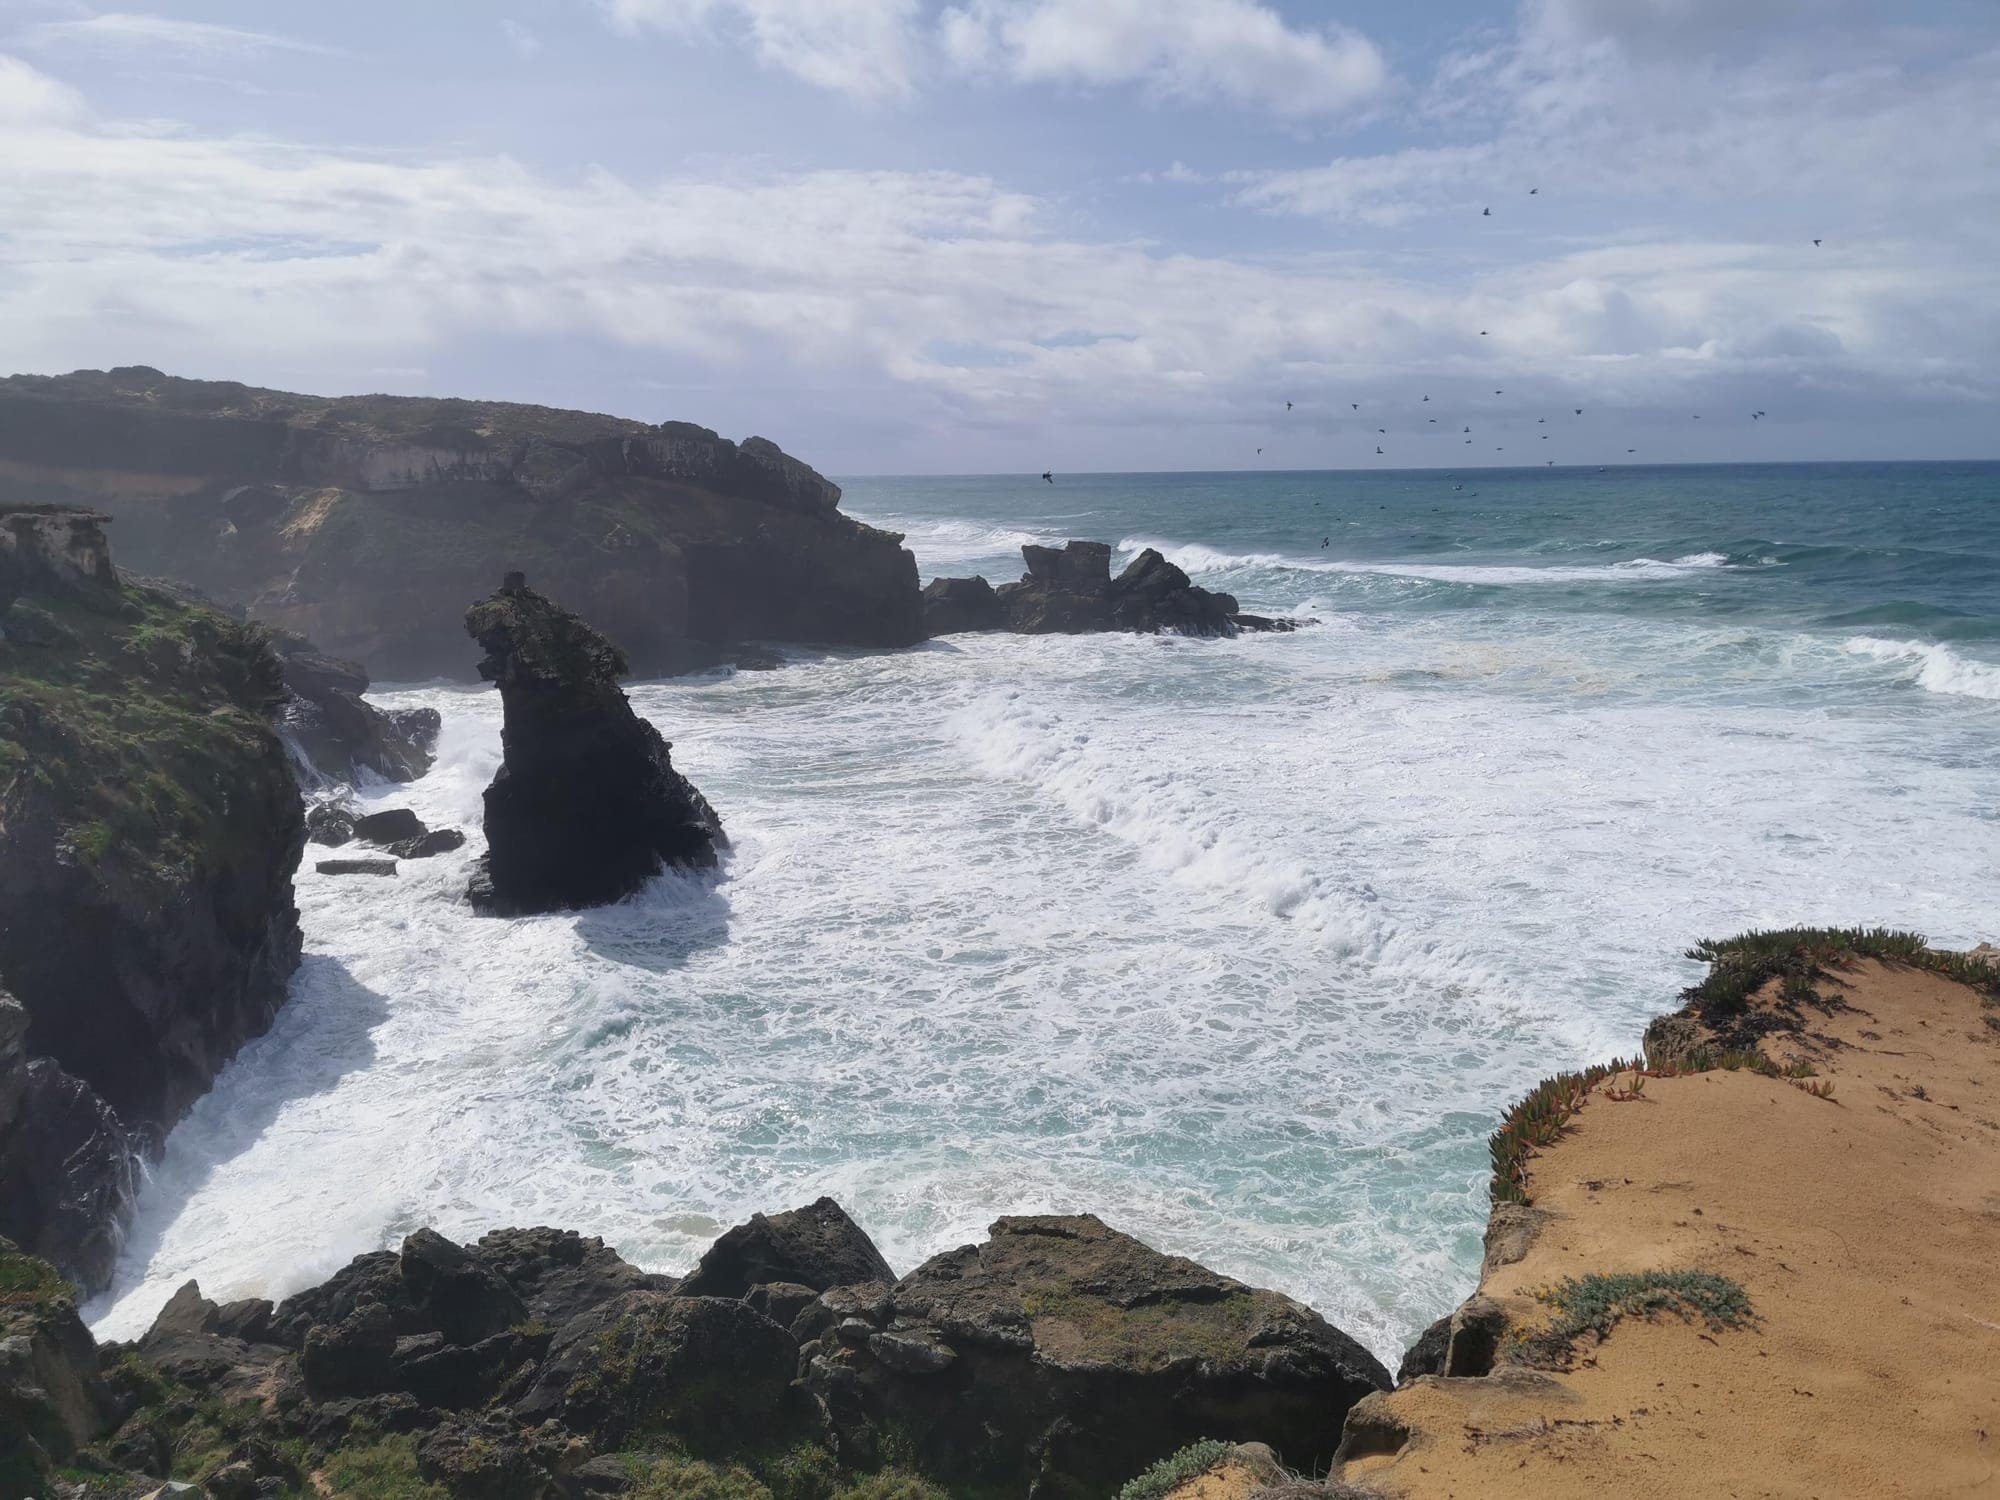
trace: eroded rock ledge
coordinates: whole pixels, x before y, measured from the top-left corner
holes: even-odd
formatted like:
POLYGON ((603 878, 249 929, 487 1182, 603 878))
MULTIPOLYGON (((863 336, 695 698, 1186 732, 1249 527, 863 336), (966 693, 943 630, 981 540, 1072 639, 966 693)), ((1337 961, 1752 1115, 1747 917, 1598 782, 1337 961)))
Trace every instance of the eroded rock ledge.
POLYGON ((1388 1381, 1368 1354, 1303 1306, 1150 1249, 1089 1217, 1001 1219, 987 1242, 938 1256, 900 1280, 840 1207, 827 1199, 732 1229, 683 1280, 638 1271, 597 1240, 553 1229, 503 1230, 462 1246, 426 1229, 285 1301, 214 1302, 187 1283, 135 1345, 95 1347, 53 1275, 0 1244, 0 1323, 0 1346, 27 1351, 14 1365, 0 1360, 0 1451, 20 1456, 0 1477, 0 1495, 133 1496, 168 1478, 196 1483, 217 1500, 253 1495, 448 1495, 457 1500, 571 1500, 588 1494, 723 1495, 749 1500, 938 1500, 960 1494, 1099 1500, 1142 1466, 1205 1434, 1270 1445, 1299 1468, 1325 1463, 1349 1404, 1388 1381))
POLYGON ((923 591, 926 633, 931 636, 1002 629, 1026 634, 1073 634, 1098 632, 1175 633, 1198 636, 1230 636, 1242 631, 1290 631, 1298 622, 1243 614, 1233 596, 1193 586, 1187 574, 1153 548, 1144 549, 1115 579, 1110 572, 1111 548, 1108 543, 1072 540, 1060 549, 1030 543, 1022 548, 1027 571, 1021 580, 994 588, 983 577, 934 579, 923 591))

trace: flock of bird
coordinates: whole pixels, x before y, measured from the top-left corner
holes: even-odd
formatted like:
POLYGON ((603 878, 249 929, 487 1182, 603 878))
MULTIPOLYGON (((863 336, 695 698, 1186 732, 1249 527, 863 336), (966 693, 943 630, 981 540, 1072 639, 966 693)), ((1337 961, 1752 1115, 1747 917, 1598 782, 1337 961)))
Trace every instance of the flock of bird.
MULTIPOLYGON (((1475 443, 1472 427, 1468 424, 1462 428, 1463 443, 1469 446, 1475 443)), ((1760 421, 1769 415, 1767 411, 1760 409, 1749 413, 1752 421, 1760 421)), ((1045 471, 1040 478, 1053 486, 1053 472, 1045 471)), ((1287 398, 1284 404, 1287 414, 1295 409, 1295 402, 1287 398)), ((1484 206, 1480 216, 1490 218, 1493 213, 1491 206, 1484 206)), ((1375 456, 1388 456, 1379 442, 1375 447, 1375 456)), ((1360 413, 1361 402, 1350 402, 1350 411, 1360 413)), ((1387 427, 1377 427, 1376 436, 1389 436, 1387 427)), ((1573 408, 1573 417, 1584 417, 1584 408, 1573 408)), ((1426 425, 1438 425, 1438 417, 1426 417, 1426 425)), ((1528 189, 1528 196, 1539 196, 1539 186, 1528 189)), ((1537 417, 1537 425, 1547 425, 1547 416, 1537 417)), ((1430 395, 1424 394, 1419 405, 1431 403, 1430 395)), ((1823 245, 1822 238, 1815 238, 1811 241, 1816 248, 1823 245)), ((1544 459, 1545 466, 1554 467, 1555 458, 1544 459)), ((1550 441, 1550 433, 1539 434, 1541 441, 1550 441)), ((1627 455, 1637 455, 1637 448, 1626 448, 1627 455)), ((1494 390, 1494 396, 1505 396, 1503 388, 1494 390)), ((1495 452, 1505 452, 1505 445, 1496 445, 1495 452)), ((1490 337, 1489 331, 1481 329, 1480 337, 1490 337)), ((1692 413, 1692 420, 1701 420, 1701 413, 1692 413)), ((1259 457, 1266 451, 1260 446, 1255 451, 1259 457)), ((1463 490, 1463 485, 1455 484, 1454 490, 1463 490)), ((1604 466, 1599 465, 1598 472, 1604 472, 1604 466)))

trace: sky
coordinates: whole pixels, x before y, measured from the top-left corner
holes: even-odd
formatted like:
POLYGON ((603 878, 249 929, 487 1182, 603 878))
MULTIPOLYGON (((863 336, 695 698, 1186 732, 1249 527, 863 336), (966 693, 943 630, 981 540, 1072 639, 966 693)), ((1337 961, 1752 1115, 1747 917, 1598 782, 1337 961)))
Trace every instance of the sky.
POLYGON ((1563 462, 2000 458, 2000 0, 862 0, 199 0, 124 11, 61 0, 0 0, 0 372, 150 364, 173 373, 332 394, 378 391, 518 400, 762 434, 831 474, 1449 466, 1467 463, 1431 411, 1504 435, 1581 407, 1563 462))

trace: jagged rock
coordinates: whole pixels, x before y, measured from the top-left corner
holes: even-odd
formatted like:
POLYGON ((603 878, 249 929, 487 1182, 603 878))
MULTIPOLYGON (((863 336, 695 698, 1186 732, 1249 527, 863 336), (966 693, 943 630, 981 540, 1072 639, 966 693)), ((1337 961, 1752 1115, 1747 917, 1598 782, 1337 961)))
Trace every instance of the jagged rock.
POLYGON ((353 841, 357 816, 351 804, 342 799, 332 799, 316 803, 308 810, 305 823, 308 841, 326 847, 341 847, 353 841))
POLYGON ((422 836, 429 830, 414 811, 406 808, 394 808, 365 815, 356 819, 353 830, 355 839, 361 842, 386 846, 398 841, 422 836))
POLYGON ((1421 1376, 1444 1374, 1451 1335, 1452 1316, 1448 1314, 1429 1325, 1405 1353, 1396 1372, 1396 1385, 1401 1386, 1421 1376))
POLYGON ((442 716, 438 710, 426 706, 389 711, 388 716, 402 734, 427 755, 434 754, 442 726, 442 716))
MULTIPOLYGON (((762 1283, 793 1283, 817 1291, 871 1281, 892 1285, 896 1276, 871 1240, 834 1200, 824 1196, 808 1206, 774 1215, 754 1214, 749 1221, 726 1232, 704 1254, 696 1269, 676 1289, 683 1295, 742 1298, 762 1283)), ((779 1320, 789 1327, 791 1318, 779 1320)))
POLYGON ((941 578, 932 580, 922 591, 925 633, 931 637, 957 633, 1007 629, 1006 611, 993 588, 983 577, 941 578))
POLYGON ((1169 632, 1201 636, 1228 636, 1243 630, 1290 630, 1298 623, 1242 614, 1232 596, 1195 587, 1185 573, 1153 548, 1144 549, 1114 580, 1110 572, 1111 546, 1102 542, 1071 541, 1060 549, 1032 544, 1022 547, 1027 572, 1020 581, 991 589, 982 578, 933 580, 924 590, 927 629, 934 635, 955 631, 1002 628, 1024 633, 1169 632))
POLYGON ((523 567, 620 641, 647 675, 712 665, 726 647, 764 639, 892 648, 923 639, 916 564, 900 538, 839 514, 839 488, 760 437, 735 444, 691 423, 657 424, 514 404, 371 396, 329 399, 165 376, 155 369, 133 368, 0 380, 0 499, 94 501, 118 516, 130 565, 181 579, 396 681, 466 673, 455 603, 473 597, 506 567, 523 567))
POLYGON ((805 1285, 789 1282, 771 1282, 753 1286, 742 1296, 745 1303, 782 1327, 791 1328, 801 1314, 818 1300, 820 1293, 805 1285))
POLYGON ((387 846, 391 854, 404 859, 422 859, 457 850, 465 845, 466 837, 462 831, 455 829, 438 829, 414 837, 398 840, 387 846))
POLYGON ((173 593, 120 578, 97 516, 46 510, 0 515, 0 604, 35 604, 60 617, 66 642, 29 652, 0 648, 0 982, 28 1011, 26 1085, 35 1096, 0 1149, 0 1231, 52 1255, 89 1290, 104 1285, 129 1201, 129 1152, 152 1149, 245 1041, 269 1028, 302 946, 291 881, 304 845, 303 811, 292 765, 269 720, 285 696, 281 668, 259 631, 173 593))
POLYGON ((633 1290, 671 1291, 673 1279, 639 1270, 606 1246, 602 1239, 550 1228, 496 1230, 483 1236, 470 1251, 508 1283, 526 1307, 529 1317, 557 1329, 586 1309, 603 1304, 633 1290))
POLYGON ((309 1394, 317 1401, 344 1396, 363 1397, 387 1391, 392 1383, 397 1340, 395 1323, 387 1307, 373 1302, 360 1305, 338 1323, 316 1325, 307 1332, 301 1356, 301 1371, 309 1394))
POLYGON ((362 699, 369 686, 369 674, 359 663, 330 657, 317 650, 310 641, 286 631, 273 631, 271 640, 282 661, 284 682, 289 695, 279 708, 279 725, 321 779, 354 782, 364 770, 396 782, 409 782, 430 770, 434 727, 426 744, 400 722, 362 699))
POLYGON ((672 766, 669 745, 652 725, 635 714, 617 684, 628 668, 622 652, 583 621, 535 592, 517 572, 467 613, 466 627, 485 651, 480 673, 501 688, 504 763, 484 795, 487 850, 469 893, 476 907, 507 915, 599 905, 622 899, 666 867, 712 867, 725 836, 707 800, 672 766))
POLYGON ((354 858, 324 860, 315 862, 315 871, 320 874, 337 876, 356 875, 391 877, 397 874, 398 865, 395 859, 354 858))
POLYGON ((843 1291, 826 1296, 844 1302, 837 1320, 803 1350, 806 1383, 828 1415, 846 1461, 871 1461, 883 1431, 895 1431, 938 1476, 1051 1496, 1105 1495, 1158 1458, 1204 1437, 1268 1443, 1297 1469, 1324 1468, 1339 1440, 1342 1415, 1360 1397, 1390 1385, 1387 1372, 1365 1349, 1301 1305, 1150 1249, 1089 1216, 1001 1219, 986 1243, 937 1256, 892 1288, 876 1307, 843 1291))
POLYGON ((527 1320, 527 1308, 505 1279, 464 1248, 432 1230, 420 1229, 405 1239, 399 1257, 399 1276, 414 1305, 424 1310, 427 1322, 453 1344, 473 1344, 527 1320))
POLYGON ((118 1419, 110 1392, 99 1375, 96 1345, 78 1316, 72 1290, 47 1263, 22 1253, 12 1242, 0 1238, 0 1494, 34 1495, 33 1485, 50 1465, 67 1462, 81 1447, 114 1428, 118 1419))
POLYGON ((555 1429, 523 1430, 500 1416, 447 1418, 418 1445, 418 1472, 427 1480, 444 1486, 456 1500, 541 1500, 554 1481, 582 1465, 590 1456, 589 1446, 573 1436, 555 1429))
POLYGON ((529 1391, 512 1407, 516 1417, 531 1424, 552 1420, 614 1448, 633 1432, 672 1433, 707 1447, 734 1443, 771 1429, 798 1367, 798 1347, 787 1332, 740 1301, 636 1291, 576 1317, 559 1332, 529 1391))

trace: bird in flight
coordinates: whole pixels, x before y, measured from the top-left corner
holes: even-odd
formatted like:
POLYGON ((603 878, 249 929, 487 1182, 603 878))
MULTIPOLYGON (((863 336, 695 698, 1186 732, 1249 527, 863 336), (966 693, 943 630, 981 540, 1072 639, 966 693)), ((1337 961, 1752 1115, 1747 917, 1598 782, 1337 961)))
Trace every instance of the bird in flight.
POLYGON ((1431 419, 1427 419, 1430 424, 1436 424, 1438 419, 1432 418, 1431 419))
POLYGON ((1538 418, 1538 424, 1545 424, 1546 420, 1545 418, 1538 418))
POLYGON ((1580 417, 1583 413, 1583 409, 1574 409, 1574 414, 1580 417))
POLYGON ((1378 444, 1376 451, 1377 456, 1383 455, 1383 451, 1378 444))
POLYGON ((1813 240, 1814 245, 1817 247, 1822 245, 1822 240, 1818 237, 1813 240))
POLYGON ((1378 429, 1378 434, 1386 435, 1386 429, 1378 429))
POLYGON ((1490 216, 1491 212, 1490 207, 1485 207, 1482 211, 1482 216, 1490 216))
POLYGON ((1496 390, 1494 393, 1496 396, 1505 394, 1503 390, 1496 390))
POLYGON ((1553 460, 1548 460, 1544 462, 1548 466, 1553 466, 1553 460))
POLYGON ((1286 403, 1286 410, 1289 411, 1293 409, 1293 403, 1289 399, 1286 403))
POLYGON ((1538 195, 1539 190, 1537 186, 1536 188, 1530 188, 1530 196, 1538 195))
POLYGON ((1636 449, 1632 448, 1628 448, 1627 454, 1636 453, 1636 449))
POLYGON ((1469 434, 1470 430, 1469 425, 1463 428, 1463 433, 1469 434))
POLYGON ((1356 411, 1358 411, 1358 403, 1351 403, 1351 408, 1356 411))
POLYGON ((1255 452, 1260 455, 1264 451, 1262 447, 1258 447, 1255 452))
POLYGON ((1489 332, 1485 330, 1480 330, 1480 336, 1489 336, 1489 332))
POLYGON ((1422 397, 1423 402, 1429 402, 1430 398, 1427 394, 1422 397))
POLYGON ((1330 537, 1325 537, 1322 542, 1321 545, 1322 551, 1330 546, 1330 537))
POLYGON ((1052 471, 1045 471, 1042 476, 1043 480, 1048 483, 1053 484, 1052 471))

